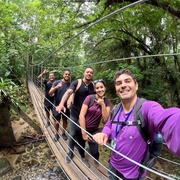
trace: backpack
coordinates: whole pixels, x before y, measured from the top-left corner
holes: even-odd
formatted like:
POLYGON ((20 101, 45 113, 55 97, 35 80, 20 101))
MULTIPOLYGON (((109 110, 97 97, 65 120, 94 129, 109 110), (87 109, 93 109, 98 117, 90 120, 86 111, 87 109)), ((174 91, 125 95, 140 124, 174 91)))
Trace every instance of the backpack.
MULTIPOLYGON (((154 140, 150 146, 150 136, 148 132, 148 128, 145 126, 144 119, 142 115, 141 108, 142 104, 147 100, 143 98, 140 98, 137 103, 134 110, 134 120, 133 122, 129 121, 123 122, 125 121, 116 122, 118 121, 113 121, 121 106, 121 103, 117 104, 112 110, 110 116, 111 123, 122 124, 125 126, 127 125, 129 126, 133 125, 137 126, 138 129, 140 133, 144 139, 147 143, 147 149, 149 149, 149 153, 147 152, 144 157, 143 160, 142 164, 148 167, 149 168, 151 168, 156 164, 157 156, 159 156, 161 152, 163 143, 163 139, 161 133, 159 132, 156 133, 154 140)), ((144 168, 140 167, 139 170, 140 171, 138 179, 142 176, 145 170, 144 168)))
POLYGON ((76 87, 75 92, 73 92, 67 100, 67 108, 70 109, 71 109, 73 102, 74 104, 74 99, 76 91, 79 89, 82 83, 82 79, 78 79, 78 82, 76 87))
MULTIPOLYGON (((90 101, 88 107, 88 108, 92 106, 95 100, 95 94, 91 94, 93 95, 90 95, 90 101)), ((108 100, 105 96, 104 100, 106 107, 108 103, 108 100)))

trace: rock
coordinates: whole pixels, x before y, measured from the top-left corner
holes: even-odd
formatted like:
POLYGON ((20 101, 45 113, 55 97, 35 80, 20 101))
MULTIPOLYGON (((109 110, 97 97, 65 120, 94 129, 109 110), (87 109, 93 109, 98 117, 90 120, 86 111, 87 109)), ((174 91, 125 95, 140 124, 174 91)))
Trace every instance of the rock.
POLYGON ((22 163, 23 167, 26 166, 26 167, 30 167, 35 166, 33 165, 39 166, 39 162, 34 159, 30 159, 32 160, 26 161, 22 163))
POLYGON ((28 152, 32 150, 33 146, 33 145, 34 144, 30 143, 26 145, 26 151, 28 152))
POLYGON ((19 153, 24 153, 25 151, 25 146, 19 146, 21 147, 17 147, 13 148, 15 149, 15 152, 13 153, 21 154, 19 153))
POLYGON ((11 169, 12 171, 12 167, 9 162, 6 158, 0 158, 0 177, 5 174, 9 172, 11 169))
POLYGON ((25 124, 26 123, 22 120, 18 123, 21 125, 25 124))

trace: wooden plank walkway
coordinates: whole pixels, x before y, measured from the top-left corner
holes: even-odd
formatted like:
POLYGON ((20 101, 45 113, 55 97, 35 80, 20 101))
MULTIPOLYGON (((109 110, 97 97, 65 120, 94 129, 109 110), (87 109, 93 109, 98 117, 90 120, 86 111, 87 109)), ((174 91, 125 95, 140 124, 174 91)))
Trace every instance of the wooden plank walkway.
POLYGON ((76 155, 75 157, 74 155, 72 162, 68 164, 68 163, 65 162, 65 158, 67 154, 68 150, 68 146, 66 141, 65 141, 60 137, 58 142, 53 142, 54 134, 53 120, 51 118, 51 126, 50 126, 46 128, 44 124, 45 124, 45 120, 46 118, 45 114, 43 100, 44 102, 44 95, 40 89, 31 81, 28 82, 28 83, 30 95, 31 95, 32 102, 38 118, 43 133, 46 137, 46 140, 52 152, 55 156, 57 161, 64 170, 69 178, 69 179, 76 180, 92 179, 91 180, 101 179, 105 180, 108 179, 107 175, 107 171, 104 167, 100 165, 96 168, 93 165, 93 159, 88 154, 87 156, 89 160, 90 164, 90 168, 87 168, 82 162, 79 155, 78 151, 75 149, 74 151, 76 155))

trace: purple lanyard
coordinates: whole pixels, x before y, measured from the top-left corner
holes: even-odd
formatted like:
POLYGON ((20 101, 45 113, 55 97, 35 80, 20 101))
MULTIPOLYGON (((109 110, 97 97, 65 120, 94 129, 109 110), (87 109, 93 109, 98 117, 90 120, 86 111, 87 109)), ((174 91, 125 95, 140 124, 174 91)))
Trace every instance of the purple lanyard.
MULTIPOLYGON (((118 124, 116 126, 116 134, 115 138, 116 138, 120 131, 124 126, 123 123, 119 129, 118 131, 118 124)), ((118 118, 118 122, 120 121, 120 117, 121 113, 123 110, 122 105, 119 111, 118 118)), ((126 122, 131 114, 133 110, 133 108, 128 114, 124 122, 126 122)))

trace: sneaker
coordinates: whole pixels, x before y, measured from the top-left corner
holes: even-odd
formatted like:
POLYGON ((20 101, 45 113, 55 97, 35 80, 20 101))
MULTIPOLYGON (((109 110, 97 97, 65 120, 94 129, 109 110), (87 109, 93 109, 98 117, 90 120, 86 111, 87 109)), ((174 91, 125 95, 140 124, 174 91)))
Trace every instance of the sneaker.
POLYGON ((87 158, 85 157, 86 158, 81 158, 82 162, 89 168, 90 168, 90 165, 87 158))
POLYGON ((66 141, 67 141, 68 138, 64 132, 62 135, 63 140, 66 141))
POLYGON ((46 127, 50 126, 50 122, 48 121, 45 126, 46 127))
POLYGON ((99 162, 95 160, 94 161, 94 166, 96 169, 99 165, 99 162))
POLYGON ((71 153, 68 153, 65 159, 65 161, 66 163, 70 163, 72 159, 73 155, 73 153, 69 152, 71 153))
POLYGON ((54 138, 54 142, 57 142, 59 138, 59 135, 57 133, 54 138))

